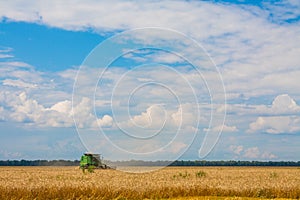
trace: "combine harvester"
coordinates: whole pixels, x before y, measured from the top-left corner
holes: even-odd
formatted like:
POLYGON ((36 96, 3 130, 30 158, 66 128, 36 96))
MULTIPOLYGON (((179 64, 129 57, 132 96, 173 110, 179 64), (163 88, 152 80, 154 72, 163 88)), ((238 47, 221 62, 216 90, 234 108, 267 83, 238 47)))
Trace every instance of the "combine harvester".
POLYGON ((82 169, 84 173, 85 169, 86 169, 90 172, 93 172, 94 169, 116 169, 116 167, 111 167, 103 163, 103 159, 101 159, 100 154, 86 153, 85 154, 81 156, 80 163, 80 169, 82 169))

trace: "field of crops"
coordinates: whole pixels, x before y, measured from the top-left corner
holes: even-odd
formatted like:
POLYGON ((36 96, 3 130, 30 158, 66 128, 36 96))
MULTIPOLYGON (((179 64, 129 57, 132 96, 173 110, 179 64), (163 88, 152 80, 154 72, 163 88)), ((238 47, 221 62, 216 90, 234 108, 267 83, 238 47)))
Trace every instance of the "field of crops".
POLYGON ((169 167, 153 172, 136 174, 123 172, 116 170, 97 170, 93 173, 83 173, 76 167, 0 167, 0 199, 162 199, 167 198, 190 199, 240 199, 247 197, 247 199, 260 197, 267 198, 300 198, 300 168, 294 167, 281 168, 261 167, 169 167))

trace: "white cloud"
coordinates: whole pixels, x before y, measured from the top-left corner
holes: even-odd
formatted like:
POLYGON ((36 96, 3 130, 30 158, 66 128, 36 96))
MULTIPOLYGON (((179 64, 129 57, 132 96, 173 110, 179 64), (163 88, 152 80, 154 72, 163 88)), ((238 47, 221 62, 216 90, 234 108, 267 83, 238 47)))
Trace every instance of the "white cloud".
POLYGON ((153 105, 148 108, 147 108, 146 112, 141 113, 141 115, 139 115, 133 116, 132 120, 129 121, 135 125, 140 126, 146 128, 150 128, 150 127, 154 128, 154 127, 158 128, 162 126, 165 120, 163 120, 167 117, 164 115, 166 115, 165 111, 161 106, 157 105, 153 105))
POLYGON ((198 105, 197 105, 190 103, 184 103, 186 104, 182 104, 178 107, 177 111, 171 114, 171 122, 177 126, 181 125, 182 127, 193 126, 195 127, 197 123, 204 123, 204 124, 208 123, 208 119, 202 115, 201 117, 199 113, 200 111, 198 105))
POLYGON ((266 160, 275 159, 279 157, 277 156, 276 155, 272 153, 264 152, 261 156, 262 159, 268 159, 266 160))
POLYGON ((232 145, 228 148, 235 154, 240 155, 243 150, 244 150, 244 147, 241 145, 238 146, 232 145))
POLYGON ((73 113, 77 113, 71 116, 73 116, 76 123, 77 128, 84 129, 96 129, 100 126, 104 127, 108 127, 112 126, 112 119, 109 115, 105 115, 101 118, 97 118, 94 113, 93 107, 93 103, 90 98, 84 97, 83 97, 79 103, 74 105, 73 106, 73 113))
POLYGON ((236 145, 231 145, 229 148, 230 151, 234 153, 233 154, 237 156, 236 158, 242 158, 256 160, 270 160, 278 158, 276 155, 267 151, 261 151, 257 146, 246 148, 245 147, 241 145, 235 146, 236 145))
MULTIPOLYGON (((72 102, 68 100, 61 101, 56 103, 50 107, 46 107, 42 105, 34 99, 29 98, 25 92, 18 94, 5 92, 0 93, 0 103, 5 106, 5 108, 1 107, 0 111, 3 116, 2 120, 7 121, 17 122, 24 123, 24 125, 36 127, 73 127, 74 125, 73 117, 72 112, 72 102)), ((76 112, 80 112, 80 117, 76 120, 78 128, 82 128, 93 129, 97 127, 97 123, 103 127, 107 127, 112 125, 112 119, 109 115, 105 115, 103 118, 99 119, 96 118, 92 111, 92 105, 90 99, 83 98, 79 104, 73 106, 73 110, 76 112)))
POLYGON ((53 110, 58 112, 60 113, 64 113, 69 115, 71 114, 72 106, 71 102, 67 100, 64 101, 60 102, 59 102, 52 106, 49 110, 53 110))
POLYGON ((183 151, 181 150, 187 147, 187 145, 185 143, 181 142, 172 142, 172 143, 169 148, 169 152, 175 154, 176 154, 181 151, 183 151))
POLYGON ((26 63, 22 62, 10 62, 6 61, 4 62, 0 62, 0 77, 8 79, 8 78, 19 79, 24 81, 29 82, 34 80, 37 81, 41 80, 41 73, 34 70, 34 68, 30 65, 26 63))
MULTIPOLYGON (((163 26, 182 28, 186 28, 192 24, 197 23, 196 31, 202 30, 208 27, 205 21, 197 21, 199 14, 206 16, 211 16, 211 20, 214 20, 215 24, 219 26, 218 20, 222 18, 218 16, 224 12, 228 15, 221 16, 232 23, 222 28, 228 30, 236 28, 234 24, 238 19, 234 18, 233 12, 228 11, 227 7, 220 4, 216 5, 205 2, 184 2, 176 1, 171 3, 167 1, 163 2, 151 1, 142 3, 127 1, 118 1, 102 2, 90 1, 82 3, 80 2, 72 2, 48 1, 46 5, 44 2, 27 1, 26 4, 18 2, 2 3, 0 13, 9 18, 20 21, 41 22, 49 25, 67 29, 80 30, 90 27, 94 27, 101 30, 115 30, 126 29, 135 27, 154 26, 163 26), (188 9, 189 13, 186 12, 188 9)), ((187 29, 191 31, 192 27, 187 29)), ((234 6, 232 9, 237 10, 234 6)), ((204 32, 200 34, 208 34, 204 32)), ((219 30, 213 30, 216 32, 219 30)))
POLYGON ((258 147, 254 147, 246 149, 244 153, 244 157, 252 159, 258 159, 260 156, 260 152, 258 147))
POLYGON ((108 115, 104 115, 103 117, 97 120, 98 126, 103 127, 111 127, 113 124, 113 119, 112 117, 108 115))
POLYGON ((7 58, 12 58, 14 56, 6 54, 1 54, 1 51, 0 54, 0 59, 7 58))
POLYGON ((247 132, 251 133, 260 132, 273 134, 290 133, 295 133, 300 131, 299 123, 300 119, 299 115, 300 113, 300 106, 290 96, 286 94, 282 94, 277 96, 273 101, 271 105, 268 106, 264 105, 233 105, 229 106, 230 112, 237 113, 241 115, 245 115, 250 114, 254 116, 258 116, 254 122, 250 123, 249 128, 247 132))
MULTIPOLYGON (((295 115, 300 114, 300 107, 292 97, 291 97, 287 94, 282 94, 275 97, 271 105, 258 104, 254 105, 242 104, 227 104, 226 107, 228 113, 240 115, 269 115, 273 116, 290 115, 295 115)), ((222 104, 218 109, 219 112, 223 112, 225 108, 222 104)))
POLYGON ((257 147, 252 147, 247 149, 246 149, 244 153, 243 157, 249 159, 258 160, 256 159, 269 160, 275 159, 278 157, 274 154, 266 151, 261 152, 261 150, 257 147))
POLYGON ((14 56, 10 54, 13 49, 11 48, 5 47, 1 47, 0 45, 0 59, 2 59, 13 58, 14 56))
POLYGON ((131 59, 138 62, 149 63, 153 62, 158 63, 170 64, 175 63, 181 63, 185 61, 178 55, 177 55, 173 52, 168 52, 163 49, 146 49, 144 50, 136 50, 132 52, 128 53, 124 55, 124 58, 131 59))
POLYGON ((38 86, 37 84, 27 83, 21 80, 6 79, 2 81, 3 83, 3 85, 14 86, 12 87, 28 88, 37 88, 38 86))
POLYGON ((193 105, 185 104, 180 106, 176 109, 168 109, 162 105, 152 105, 147 108, 145 112, 140 112, 142 113, 132 116, 130 116, 130 120, 126 121, 122 121, 118 122, 118 125, 121 129, 141 135, 140 131, 141 132, 147 132, 147 135, 154 134, 153 131, 159 131, 159 132, 163 130, 167 132, 174 133, 180 131, 186 133, 194 133, 198 131, 197 123, 196 119, 196 111, 192 109, 193 105))
POLYGON ((153 55, 153 58, 152 58, 154 62, 163 63, 178 63, 183 62, 183 59, 178 56, 178 55, 170 53, 164 52, 162 52, 157 55, 153 55))
MULTIPOLYGON (((13 96, 20 93, 25 92, 27 95, 32 97, 40 103, 48 107, 53 105, 58 102, 71 99, 71 93, 74 79, 64 77, 61 73, 51 72, 46 73, 37 70, 32 66, 26 63, 22 62, 0 62, 0 87, 2 94, 6 93, 6 98, 13 100, 9 96, 10 92, 13 96)), ((67 70, 63 72, 69 75, 71 70, 67 70)))
POLYGON ((272 103, 272 105, 271 109, 274 114, 285 114, 300 113, 300 106, 298 106, 296 102, 287 94, 282 94, 284 95, 278 95, 274 100, 272 103))
POLYGON ((299 123, 300 121, 300 117, 296 116, 273 116, 271 117, 258 117, 256 121, 250 124, 248 132, 252 133, 253 132, 263 132, 272 134, 291 133, 295 133, 300 131, 300 127, 299 123))
POLYGON ((8 53, 12 51, 14 49, 7 47, 1 47, 0 45, 0 53, 8 53))
POLYGON ((225 124, 217 126, 215 126, 210 129, 205 128, 204 131, 212 130, 210 131, 214 132, 222 132, 220 131, 225 132, 237 132, 238 130, 236 126, 229 126, 225 124))

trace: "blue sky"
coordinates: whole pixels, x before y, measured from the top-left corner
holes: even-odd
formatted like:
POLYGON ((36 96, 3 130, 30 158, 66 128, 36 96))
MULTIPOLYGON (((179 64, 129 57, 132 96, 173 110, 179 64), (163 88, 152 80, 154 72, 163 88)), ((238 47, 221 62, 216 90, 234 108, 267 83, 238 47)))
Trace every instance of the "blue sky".
POLYGON ((229 1, 149 1, 145 3, 131 1, 95 2, 73 2, 45 1, 41 2, 29 1, 22 3, 16 1, 0 3, 0 159, 78 159, 82 153, 88 150, 102 153, 107 159, 171 159, 246 160, 300 160, 300 99, 299 86, 300 66, 300 4, 297 0, 274 1, 229 1), (208 150, 204 158, 198 156, 200 148, 208 150), (107 65, 113 56, 113 62, 107 65))
POLYGON ((105 38, 90 31, 83 32, 81 31, 68 31, 53 27, 49 27, 41 24, 22 22, 17 22, 6 20, 2 22, 0 26, 1 34, 1 47, 13 47, 14 60, 22 61, 30 64, 43 71, 58 71, 67 69, 73 66, 79 66, 87 54, 98 44, 105 38), (30 52, 28 49, 30 46, 30 52))

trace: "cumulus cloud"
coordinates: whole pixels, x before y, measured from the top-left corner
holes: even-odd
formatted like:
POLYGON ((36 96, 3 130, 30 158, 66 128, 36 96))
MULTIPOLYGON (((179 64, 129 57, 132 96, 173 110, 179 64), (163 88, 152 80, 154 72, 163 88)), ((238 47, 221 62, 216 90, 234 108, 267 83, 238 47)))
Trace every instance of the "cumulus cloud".
POLYGON ((271 153, 267 152, 261 152, 258 147, 252 147, 247 149, 246 149, 244 153, 243 157, 250 159, 261 159, 268 160, 277 158, 277 156, 271 153))
POLYGON ((65 101, 59 102, 53 105, 49 110, 53 110, 58 112, 60 113, 64 113, 69 115, 71 114, 72 106, 70 101, 66 100, 65 101))
POLYGON ((260 132, 274 134, 279 134, 284 133, 282 134, 288 133, 286 134, 299 132, 300 130, 299 121, 300 123, 300 117, 296 116, 273 116, 271 117, 258 117, 256 121, 250 124, 249 127, 248 132, 252 133, 253 132, 260 132))
POLYGON ((157 105, 153 105, 148 108, 147 108, 146 112, 144 112, 140 115, 133 116, 132 120, 129 121, 138 126, 140 126, 146 128, 150 128, 150 127, 154 128, 154 127, 158 128, 162 126, 164 122, 164 118, 166 117, 165 111, 161 106, 157 105))
POLYGON ((229 148, 229 149, 233 154, 237 156, 236 158, 240 158, 256 160, 269 160, 276 159, 277 157, 276 155, 267 151, 261 151, 257 146, 246 148, 242 145, 237 145, 239 146, 233 145, 232 144, 229 148))
POLYGON ((97 120, 97 124, 101 127, 111 127, 113 124, 113 119, 112 117, 108 115, 104 115, 102 118, 98 119, 97 120))
POLYGON ((127 121, 121 121, 117 124, 121 129, 126 130, 129 132, 144 132, 151 131, 153 134, 153 131, 162 131, 162 130, 173 133, 180 131, 187 133, 194 133, 198 131, 197 123, 196 119, 195 110, 188 109, 186 108, 191 108, 192 105, 187 104, 181 105, 176 109, 169 109, 161 105, 157 105, 155 104, 148 107, 145 112, 141 112, 140 114, 129 116, 131 118, 127 121))
MULTIPOLYGON (((49 72, 45 73, 38 70, 34 67, 28 64, 23 62, 7 61, 0 62, 0 89, 2 94, 8 93, 4 96, 11 101, 13 101, 12 97, 8 97, 10 93, 13 96, 25 92, 27 96, 31 96, 32 97, 41 104, 47 107, 50 107, 58 102, 71 99, 71 94, 72 88, 74 81, 74 77, 73 79, 65 77, 68 73, 70 77, 74 70, 70 72, 72 70, 67 70, 63 72, 49 72)), ((4 98, 3 94, 0 98, 4 98)), ((75 74, 73 77, 77 76, 75 74)), ((9 100, 6 101, 9 102, 9 100)))
POLYGON ((73 106, 72 110, 72 103, 70 100, 66 100, 56 103, 50 107, 46 107, 41 104, 37 101, 35 99, 29 98, 25 92, 19 94, 9 93, 8 92, 4 93, 2 92, 0 95, 0 101, 2 105, 6 105, 4 109, 2 106, 0 110, 2 114, 4 113, 2 120, 7 121, 19 122, 29 126, 33 125, 35 127, 74 127, 73 115, 72 114, 74 110, 81 113, 80 118, 76 120, 78 128, 95 128, 97 123, 101 126, 106 127, 111 126, 112 122, 112 118, 106 114, 103 118, 97 119, 94 114, 93 116, 91 100, 85 98, 78 104, 73 106))
MULTIPOLYGON (((275 97, 271 105, 259 104, 250 104, 252 105, 246 104, 227 104, 226 107, 229 114, 234 113, 238 115, 258 115, 256 114, 265 115, 290 115, 299 114, 300 112, 300 107, 292 97, 291 97, 287 94, 282 94, 275 97)), ((220 112, 224 110, 224 106, 221 106, 218 108, 220 112)))
MULTIPOLYGON (((249 128, 247 132, 251 133, 258 132, 268 133, 272 134, 291 133, 297 133, 300 129, 299 123, 300 119, 299 115, 300 113, 300 107, 287 93, 282 95, 278 95, 273 101, 271 106, 260 105, 258 106, 249 106, 254 109, 247 112, 258 115, 265 115, 257 117, 255 122, 250 123, 249 128)), ((242 109, 246 114, 247 111, 242 109)))
POLYGON ((180 125, 184 127, 189 126, 194 126, 198 123, 204 123, 204 124, 208 122, 208 120, 202 115, 199 116, 199 110, 198 105, 197 105, 190 103, 180 104, 176 112, 172 113, 170 115, 172 123, 178 126, 180 125))
POLYGON ((298 105, 297 104, 294 99, 293 99, 287 94, 283 94, 277 96, 272 103, 272 105, 270 109, 273 115, 274 114, 291 114, 300 113, 300 106, 298 105))
POLYGON ((62 112, 57 108, 66 102, 60 102, 53 106, 51 106, 55 109, 50 108, 46 108, 35 100, 27 97, 26 93, 23 92, 15 96, 15 101, 11 102, 6 102, 6 107, 7 105, 11 112, 10 116, 10 120, 18 122, 27 123, 28 125, 33 124, 36 126, 48 127, 69 127, 73 125, 72 119, 70 115, 67 111, 62 112))

